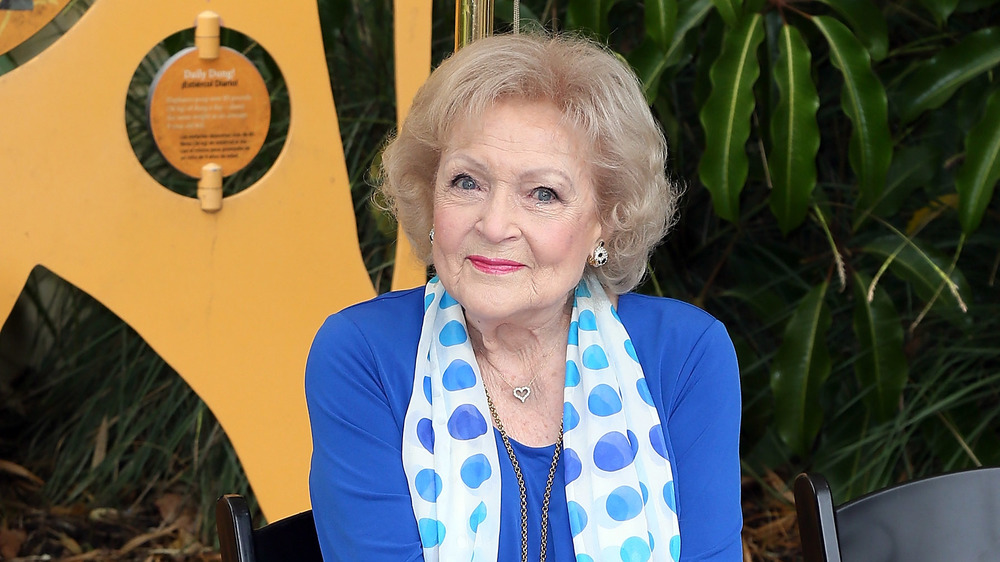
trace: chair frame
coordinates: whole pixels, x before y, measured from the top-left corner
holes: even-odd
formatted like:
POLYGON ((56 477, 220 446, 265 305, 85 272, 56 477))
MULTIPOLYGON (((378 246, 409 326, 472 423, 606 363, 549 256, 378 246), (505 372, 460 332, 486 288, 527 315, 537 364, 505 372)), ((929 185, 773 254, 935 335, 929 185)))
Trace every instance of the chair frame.
POLYGON ((308 510, 279 520, 258 529, 254 529, 248 505, 242 496, 235 494, 228 494, 220 497, 216 504, 216 522, 219 538, 222 562, 266 562, 290 560, 322 562, 312 511, 308 510))
POLYGON ((1000 466, 954 472, 911 481, 881 489, 836 506, 828 481, 818 473, 799 473, 793 485, 801 543, 805 562, 854 562, 862 551, 866 560, 949 560, 977 560, 1000 553, 1000 466))

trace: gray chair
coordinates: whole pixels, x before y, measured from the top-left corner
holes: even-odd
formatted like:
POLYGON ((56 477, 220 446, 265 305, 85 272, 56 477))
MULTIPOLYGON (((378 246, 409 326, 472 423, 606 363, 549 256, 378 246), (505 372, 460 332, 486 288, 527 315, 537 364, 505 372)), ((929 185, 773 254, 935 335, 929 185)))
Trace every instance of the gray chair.
POLYGON ((984 468, 941 475, 913 481, 876 491, 835 507, 830 487, 825 478, 817 473, 804 473, 797 476, 793 487, 801 542, 805 562, 968 562, 1000 560, 1000 468, 984 468))
POLYGON ((258 529, 253 529, 251 516, 245 499, 241 495, 229 494, 218 498, 216 506, 216 523, 219 537, 222 562, 281 562, 288 561, 311 562, 322 562, 313 516, 310 510, 279 520, 258 529))

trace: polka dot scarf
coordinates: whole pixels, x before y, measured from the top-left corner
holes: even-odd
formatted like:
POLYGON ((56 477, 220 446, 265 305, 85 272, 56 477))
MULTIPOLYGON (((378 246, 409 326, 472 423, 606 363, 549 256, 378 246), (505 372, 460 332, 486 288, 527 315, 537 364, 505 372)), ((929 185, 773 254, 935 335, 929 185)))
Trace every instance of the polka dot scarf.
MULTIPOLYGON (((576 288, 568 339, 564 414, 564 450, 562 464, 576 562, 679 560, 680 545, 672 475, 659 418, 629 336, 599 282, 588 275, 576 288)), ((425 286, 424 319, 417 355, 413 391, 404 422, 402 458, 425 558, 429 562, 457 560, 497 561, 501 495, 498 450, 478 366, 467 332, 462 308, 444 289, 436 277, 425 286)))

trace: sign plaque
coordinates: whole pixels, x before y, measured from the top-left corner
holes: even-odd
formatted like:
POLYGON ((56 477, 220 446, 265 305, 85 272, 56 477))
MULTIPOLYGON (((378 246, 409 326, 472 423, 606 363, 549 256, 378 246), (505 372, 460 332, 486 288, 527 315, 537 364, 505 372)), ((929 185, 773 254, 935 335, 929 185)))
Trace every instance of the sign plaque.
POLYGON ((68 0, 0 0, 0 54, 4 54, 20 44, 37 32, 57 16, 69 2, 68 0))
POLYGON ((148 118, 153 137, 161 153, 172 166, 190 177, 201 177, 203 165, 213 163, 221 166, 223 176, 228 176, 244 168, 259 153, 269 129, 271 104, 268 91, 263 79, 253 63, 237 51, 226 47, 220 48, 218 59, 201 59, 196 48, 192 47, 179 52, 169 59, 153 80, 148 101, 148 118))

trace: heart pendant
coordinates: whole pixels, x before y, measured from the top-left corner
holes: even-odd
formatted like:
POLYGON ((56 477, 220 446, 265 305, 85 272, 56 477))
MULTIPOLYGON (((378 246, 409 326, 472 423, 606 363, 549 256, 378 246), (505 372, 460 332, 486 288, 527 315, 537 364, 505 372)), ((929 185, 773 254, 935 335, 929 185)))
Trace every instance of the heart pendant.
POLYGON ((531 392, 530 387, 526 386, 518 387, 513 389, 513 395, 518 398, 523 404, 529 396, 531 392))

